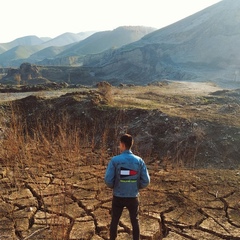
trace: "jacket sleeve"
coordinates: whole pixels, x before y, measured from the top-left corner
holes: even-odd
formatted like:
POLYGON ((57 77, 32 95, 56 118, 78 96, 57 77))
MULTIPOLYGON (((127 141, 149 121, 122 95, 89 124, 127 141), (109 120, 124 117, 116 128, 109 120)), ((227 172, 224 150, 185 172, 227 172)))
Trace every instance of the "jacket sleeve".
POLYGON ((104 181, 105 179, 105 183, 109 188, 113 188, 114 187, 115 173, 115 169, 112 159, 109 163, 107 168, 106 171, 104 181))
POLYGON ((150 177, 146 166, 144 162, 142 164, 140 175, 140 184, 139 188, 141 189, 147 187, 149 185, 150 181, 150 177))

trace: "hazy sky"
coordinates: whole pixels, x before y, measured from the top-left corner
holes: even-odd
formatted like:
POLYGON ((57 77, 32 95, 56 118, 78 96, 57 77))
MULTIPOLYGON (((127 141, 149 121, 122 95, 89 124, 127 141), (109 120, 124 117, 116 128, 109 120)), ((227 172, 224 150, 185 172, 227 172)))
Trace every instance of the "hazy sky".
POLYGON ((201 10, 220 1, 221 0, 1 0, 0 4, 1 8, 0 19, 1 24, 0 39, 0 43, 8 42, 20 37, 31 35, 35 35, 39 37, 55 37, 63 33, 68 32, 77 33, 87 31, 98 31, 111 30, 121 26, 146 26, 158 28, 158 29, 177 21, 201 10))

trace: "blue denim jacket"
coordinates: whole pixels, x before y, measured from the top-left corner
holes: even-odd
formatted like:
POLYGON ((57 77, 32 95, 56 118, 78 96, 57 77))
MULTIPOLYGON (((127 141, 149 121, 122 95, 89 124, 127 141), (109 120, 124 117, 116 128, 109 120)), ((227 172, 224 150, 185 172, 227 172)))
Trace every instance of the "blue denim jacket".
POLYGON ((150 182, 150 179, 148 171, 144 162, 141 158, 133 154, 131 150, 127 150, 118 155, 112 158, 107 167, 105 175, 105 182, 107 186, 113 189, 113 195, 117 197, 137 197, 139 193, 139 189, 147 187, 150 182))

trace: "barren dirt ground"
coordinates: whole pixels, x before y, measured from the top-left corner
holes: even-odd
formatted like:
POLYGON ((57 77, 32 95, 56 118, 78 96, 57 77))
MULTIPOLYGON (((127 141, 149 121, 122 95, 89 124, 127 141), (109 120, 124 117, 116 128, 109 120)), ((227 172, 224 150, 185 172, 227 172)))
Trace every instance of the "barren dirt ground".
MULTIPOLYGON (((0 180, 1 191, 0 210, 1 223, 0 228, 0 239, 102 239, 108 239, 108 235, 111 207, 111 191, 104 186, 103 179, 105 166, 96 165, 88 166, 81 165, 80 161, 74 162, 62 161, 58 163, 49 159, 48 164, 40 163, 18 173, 18 183, 14 183, 14 177, 9 173, 0 180)), ((140 197, 140 213, 141 239, 207 239, 211 240, 220 239, 240 239, 240 194, 239 190, 240 178, 240 172, 236 170, 185 170, 181 169, 168 171, 154 169, 154 166, 150 166, 151 184, 147 189, 142 191, 140 197)), ((131 238, 131 226, 127 212, 125 210, 120 222, 118 239, 126 240, 131 238)))
MULTIPOLYGON (((34 141, 18 145, 21 137, 2 137, 5 129, 1 128, 0 185, 0 240, 7 239, 69 240, 78 239, 87 240, 108 239, 112 196, 111 190, 106 187, 103 181, 105 170, 110 157, 107 151, 90 147, 78 149, 67 147, 73 143, 56 141, 52 142, 43 137, 38 143, 39 137, 35 131, 34 141)), ((141 239, 150 240, 164 239, 169 240, 218 240, 222 239, 231 240, 240 239, 240 167, 231 167, 229 162, 220 164, 224 168, 205 168, 191 169, 179 166, 166 166, 156 159, 147 163, 151 178, 151 185, 140 193, 140 215, 141 239)), ((223 90, 209 83, 173 82, 162 86, 133 87, 113 88, 113 94, 114 100, 113 105, 124 108, 161 109, 164 121, 176 116, 184 119, 208 121, 226 126, 225 130, 232 129, 235 138, 228 137, 224 140, 228 148, 232 147, 236 153, 228 156, 233 158, 237 157, 239 136, 239 102, 218 95, 214 97, 212 93, 223 90)), ((120 220, 118 240, 131 240, 131 226, 127 212, 125 210, 120 220)), ((148 118, 140 119, 134 115, 132 129, 138 132, 145 127, 149 130, 153 123, 148 126, 148 118)), ((41 106, 29 106, 29 111, 25 111, 29 119, 41 106)), ((77 95, 70 99, 70 107, 74 104, 78 107, 80 113, 86 115, 76 102, 76 98, 81 98, 77 95)), ((62 98, 61 103, 57 102, 57 108, 69 105, 69 98, 62 98)), ((62 140, 72 133, 65 133, 60 131, 62 140)), ((49 102, 46 106, 52 109, 53 102, 49 102)), ((169 135, 171 129, 178 130, 175 126, 170 126, 169 135)), ((239 163, 239 159, 235 159, 235 166, 239 163)), ((215 140, 219 138, 221 134, 217 133, 215 140)), ((39 99, 38 101, 45 104, 45 100, 39 99)), ((5 95, 4 103, 8 96, 5 95)), ((11 95, 10 101, 15 96, 11 95)), ((91 140, 91 135, 86 137, 91 140)), ((42 92, 41 97, 46 93, 42 92)))
MULTIPOLYGON (((136 91, 137 88, 146 90, 149 89, 155 89, 156 93, 167 93, 171 95, 175 94, 179 95, 183 94, 192 95, 200 95, 200 96, 209 94, 210 93, 215 91, 222 90, 222 88, 218 87, 215 85, 211 83, 193 82, 183 82, 185 81, 180 82, 172 81, 171 84, 160 87, 151 86, 147 87, 142 87, 126 88, 124 89, 127 95, 128 95, 136 91)), ((61 95, 65 94, 67 92, 88 90, 85 88, 83 89, 81 88, 77 90, 75 89, 66 90, 68 89, 51 91, 32 92, 10 93, 0 93, 0 102, 9 101, 10 101, 23 98, 32 95, 47 97, 58 97, 61 95)))

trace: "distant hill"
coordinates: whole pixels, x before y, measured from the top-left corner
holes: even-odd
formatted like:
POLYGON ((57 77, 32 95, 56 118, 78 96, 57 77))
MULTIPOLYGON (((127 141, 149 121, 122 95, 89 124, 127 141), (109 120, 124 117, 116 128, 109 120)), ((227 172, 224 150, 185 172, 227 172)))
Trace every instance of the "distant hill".
POLYGON ((0 43, 0 66, 6 67, 10 66, 17 67, 22 63, 28 61, 32 63, 39 61, 41 61, 46 58, 50 58, 54 57, 64 50, 72 44, 81 41, 95 32, 82 32, 77 34, 71 33, 65 33, 52 39, 47 37, 43 38, 39 38, 36 36, 27 36, 19 38, 7 43, 0 43), (41 50, 46 48, 46 52, 41 50), (47 49, 49 47, 54 47, 52 48, 47 49), (38 53, 36 52, 41 51, 38 53), (50 50, 50 52, 47 51, 50 50))
POLYGON ((60 54, 59 57, 64 56, 86 55, 87 54, 98 53, 109 49, 113 49, 118 48, 124 45, 134 42, 138 40, 147 34, 152 32, 157 29, 148 27, 136 26, 122 26, 124 27, 119 27, 111 31, 106 31, 98 32, 78 43, 77 43, 70 48, 60 54))
POLYGON ((208 80, 233 80, 240 79, 240 19, 239 15, 240 9, 240 0, 224 0, 216 4, 171 25, 148 34, 138 41, 115 50, 108 51, 94 55, 86 56, 83 63, 84 66, 93 67, 97 67, 95 71, 95 76, 100 76, 105 79, 119 79, 119 81, 138 82, 145 83, 148 81, 163 79, 175 79, 179 80, 183 79, 187 80, 191 79, 208 80))
POLYGON ((7 52, 0 54, 0 64, 4 64, 3 59, 9 59, 7 63, 20 63, 21 59, 43 65, 60 66, 83 66, 84 73, 81 77, 89 70, 89 76, 94 77, 94 81, 99 80, 107 80, 114 84, 123 83, 144 84, 165 79, 176 80, 211 81, 221 84, 229 85, 232 84, 240 84, 240 0, 223 0, 222 1, 175 23, 161 29, 156 30, 151 28, 141 27, 120 27, 112 31, 108 31, 98 32, 81 41, 60 47, 49 48, 44 51, 41 49, 33 49, 33 45, 29 50, 25 49, 28 54, 23 54, 24 48, 15 49, 6 56, 7 52), (40 59, 40 63, 35 61, 40 59), (10 58, 15 59, 11 62, 10 58))
POLYGON ((1 54, 0 55, 0 65, 5 66, 19 66, 24 60, 25 59, 29 58, 33 53, 37 52, 43 48, 41 45, 37 45, 33 46, 17 46, 1 54))
POLYGON ((6 51, 7 49, 3 46, 0 44, 0 54, 6 51))
POLYGON ((93 34, 87 38, 79 42, 74 44, 63 51, 52 59, 46 58, 38 64, 45 65, 57 65, 55 66, 64 65, 82 65, 82 59, 85 55, 99 53, 109 49, 115 49, 138 40, 147 34, 152 32, 156 30, 156 29, 150 27, 136 26, 123 26, 118 28, 111 31, 104 31, 98 32, 93 34))
POLYGON ((41 37, 40 39, 44 41, 45 42, 49 41, 53 38, 47 37, 41 37))
POLYGON ((8 43, 1 43, 0 45, 6 49, 7 50, 9 50, 15 47, 20 46, 29 46, 40 45, 45 42, 44 41, 44 40, 36 36, 27 36, 19 38, 18 38, 8 43))
POLYGON ((4 67, 9 66, 17 67, 24 62, 34 63, 44 65, 81 65, 82 57, 89 54, 99 53, 108 49, 114 49, 138 40, 147 34, 157 30, 151 27, 135 26, 123 26, 125 27, 120 27, 112 31, 95 32, 81 32, 77 34, 69 33, 65 33, 55 38, 46 41, 46 38, 42 39, 35 36, 30 36, 14 40, 13 42, 0 44, 0 65, 4 67), (14 49, 16 46, 20 48, 18 50, 14 49), (18 53, 20 50, 21 54, 18 53))
POLYGON ((51 47, 47 47, 30 55, 27 60, 28 62, 35 63, 39 62, 45 59, 46 58, 51 59, 55 57, 65 49, 67 47, 61 46, 49 46, 51 47))
POLYGON ((58 36, 57 37, 43 43, 43 44, 45 47, 54 46, 63 46, 78 42, 92 35, 95 32, 90 31, 88 32, 82 32, 77 34, 73 33, 64 33, 58 36))

